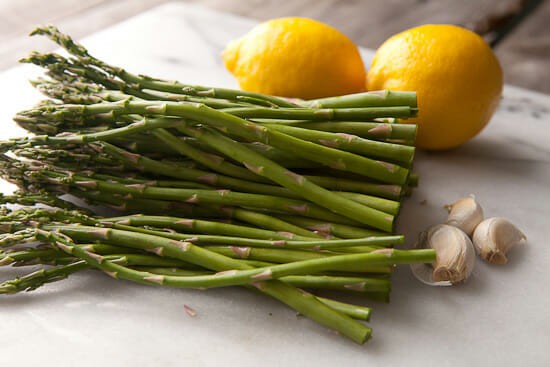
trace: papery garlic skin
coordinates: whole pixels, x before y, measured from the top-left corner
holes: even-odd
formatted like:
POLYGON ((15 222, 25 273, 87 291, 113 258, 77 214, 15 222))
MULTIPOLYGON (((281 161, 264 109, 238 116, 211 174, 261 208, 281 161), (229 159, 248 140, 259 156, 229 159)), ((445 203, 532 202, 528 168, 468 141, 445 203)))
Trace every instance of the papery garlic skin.
POLYGON ((448 220, 447 218, 446 224, 459 228, 470 237, 471 237, 478 224, 483 221, 484 216, 482 208, 476 201, 474 196, 470 195, 469 197, 463 198, 458 200, 452 204, 446 206, 449 211, 448 220))
POLYGON ((504 265, 508 260, 506 255, 511 248, 526 241, 526 237, 516 226, 506 219, 501 217, 493 217, 482 221, 476 228, 473 235, 473 244, 480 257, 490 263, 504 265))
POLYGON ((433 248, 436 252, 436 261, 432 265, 432 271, 428 279, 425 269, 418 267, 411 267, 415 275, 422 281, 428 284, 441 285, 437 283, 447 283, 454 284, 465 281, 471 274, 475 263, 475 250, 471 240, 464 232, 456 227, 445 224, 440 224, 432 227, 420 234, 416 248, 433 248))

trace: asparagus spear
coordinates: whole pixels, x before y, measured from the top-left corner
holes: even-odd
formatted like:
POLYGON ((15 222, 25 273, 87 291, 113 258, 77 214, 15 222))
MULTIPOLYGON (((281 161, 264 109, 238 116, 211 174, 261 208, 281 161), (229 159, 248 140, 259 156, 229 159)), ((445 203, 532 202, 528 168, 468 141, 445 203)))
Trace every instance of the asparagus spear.
MULTIPOLYGON (((0 293, 14 293, 25 290, 33 290, 46 283, 63 279, 76 272, 89 268, 89 264, 74 257, 69 257, 63 252, 52 248, 50 249, 30 249, 14 252, 8 256, 3 256, 0 265, 5 265, 9 263, 3 259, 11 261, 18 266, 26 266, 40 263, 62 265, 53 271, 41 269, 19 278, 0 284, 0 293)), ((88 251, 104 256, 106 260, 114 262, 119 265, 130 266, 134 269, 139 269, 161 275, 182 276, 213 275, 213 272, 195 267, 179 260, 162 258, 152 255, 129 253, 120 253, 121 251, 128 252, 128 249, 110 245, 94 244, 84 244, 82 245, 74 245, 88 251)), ((390 283, 388 279, 363 277, 323 275, 319 276, 308 275, 302 275, 282 277, 281 281, 299 287, 322 289, 344 290, 356 292, 389 292, 390 283)))
POLYGON ((305 140, 313 142, 333 148, 337 148, 342 150, 389 161, 409 167, 414 156, 414 147, 371 140, 361 138, 355 135, 347 134, 326 132, 303 128, 281 124, 263 124, 263 125, 280 132, 305 140))
POLYGON ((149 89, 167 92, 220 98, 239 101, 240 98, 247 97, 249 101, 265 101, 268 105, 285 106, 292 107, 294 104, 283 99, 272 97, 250 92, 236 90, 189 85, 176 82, 168 82, 141 75, 135 75, 130 73, 119 67, 113 67, 91 56, 83 46, 75 42, 67 35, 61 33, 56 27, 50 26, 37 27, 30 35, 45 35, 64 48, 70 53, 83 61, 101 69, 109 75, 113 75, 130 84, 137 85, 144 89, 149 89))
POLYGON ((76 118, 83 118, 94 115, 111 113, 117 115, 137 114, 142 115, 161 115, 179 117, 196 120, 222 130, 252 141, 257 141, 280 148, 304 158, 334 167, 338 169, 347 170, 389 183, 405 184, 408 174, 408 170, 394 164, 378 161, 350 153, 337 150, 302 140, 260 125, 246 121, 236 116, 198 104, 167 102, 139 101, 126 100, 121 102, 86 105, 71 105, 49 106, 37 108, 20 113, 24 117, 48 116, 53 119, 76 118))
POLYGON ((320 108, 343 107, 352 107, 368 105, 371 106, 404 106, 417 107, 416 93, 412 92, 393 91, 385 90, 383 91, 376 91, 352 94, 342 96, 322 98, 308 101, 304 101, 300 103, 311 107, 320 108))
POLYGON ((120 226, 127 230, 135 230, 128 227, 138 227, 172 229, 180 233, 190 233, 179 237, 177 239, 196 243, 223 243, 233 245, 243 245, 257 247, 297 248, 302 249, 306 248, 318 250, 358 246, 387 246, 403 244, 404 237, 399 235, 387 236, 371 236, 347 240, 336 240, 332 239, 324 240, 297 236, 291 233, 282 233, 217 222, 184 218, 161 216, 133 215, 120 217, 102 218, 99 223, 108 226, 120 226), (196 233, 208 233, 208 235, 201 235, 196 233))
MULTIPOLYGON (((348 266, 352 266, 356 269, 366 268, 370 265, 388 265, 400 263, 421 262, 429 262, 434 260, 434 252, 430 250, 411 250, 407 251, 387 249, 360 254, 340 255, 298 261, 262 268, 225 272, 216 275, 216 277, 206 276, 191 277, 177 284, 184 287, 215 287, 219 286, 244 284, 274 279, 290 275, 312 274, 329 270, 339 270, 348 266)), ((228 258, 208 250, 197 247, 188 242, 172 241, 160 237, 112 229, 100 231, 96 229, 83 226, 64 226, 57 228, 54 232, 38 231, 39 238, 50 242, 69 254, 76 256, 85 260, 90 264, 99 267, 107 260, 100 255, 94 254, 73 244, 67 245, 67 240, 63 235, 80 240, 99 239, 106 242, 160 253, 164 256, 182 260, 208 268, 227 268, 228 258)), ((123 270, 115 266, 101 269, 117 269, 134 280, 145 282, 153 282, 153 280, 141 279, 139 274, 125 274, 123 270)))
MULTIPOLYGON (((256 288, 265 293, 285 303, 299 312, 323 325, 335 330, 348 337, 358 343, 363 343, 371 336, 371 329, 359 323, 319 301, 312 295, 306 292, 300 291, 293 287, 285 284, 276 280, 266 281, 257 280, 256 288)), ((79 251, 78 247, 72 246, 72 242, 67 240, 63 237, 52 237, 50 233, 44 235, 50 240, 58 241, 75 252, 79 252, 81 256, 88 264, 110 272, 114 271, 132 280, 143 282, 154 285, 159 285, 158 280, 162 278, 164 283, 167 276, 161 276, 150 273, 135 271, 112 263, 108 261, 103 261, 99 262, 96 257, 90 255, 79 251)), ((213 270, 225 270, 229 268, 245 269, 249 267, 233 262, 233 260, 222 257, 218 257, 221 261, 209 264, 213 270), (229 262, 232 266, 227 266, 229 262)))
POLYGON ((283 217, 286 221, 319 233, 331 235, 342 238, 359 238, 384 235, 383 232, 337 223, 325 222, 305 217, 284 215, 283 217))
MULTIPOLYGON (((32 291, 45 284, 65 279, 70 275, 76 272, 91 268, 85 261, 72 259, 70 263, 50 269, 41 269, 18 278, 0 283, 0 294, 12 294, 23 291, 32 291)), ((321 288, 364 292, 367 294, 373 294, 373 291, 364 291, 367 282, 371 282, 371 278, 357 278, 331 277, 293 276, 291 277, 281 278, 285 283, 296 286, 308 286, 314 288, 321 288)), ((360 320, 369 321, 371 310, 370 308, 335 301, 317 296, 317 299, 331 308, 355 319, 360 320)), ((206 274, 210 272, 201 270, 189 270, 177 268, 159 267, 144 265, 134 265, 130 269, 140 270, 159 275, 169 275, 184 276, 206 274)), ((127 255, 123 256, 116 255, 105 257, 109 260, 114 260, 118 263, 122 262, 127 265, 140 263, 135 256, 130 256, 130 262, 127 255)))
MULTIPOLYGON (((365 138, 385 141, 408 145, 413 145, 415 139, 417 127, 414 125, 394 123, 368 122, 343 121, 333 122, 328 122, 302 121, 298 120, 293 122, 284 121, 285 125, 306 129, 329 132, 349 134, 365 138)), ((280 121, 269 120, 264 122, 272 123, 280 121)), ((254 119, 254 121, 263 122, 260 120, 254 119)))
POLYGON ((84 198, 92 204, 106 204, 116 210, 128 211, 138 213, 146 213, 161 214, 170 213, 175 215, 179 214, 186 217, 218 218, 234 218, 261 228, 269 230, 286 232, 312 238, 317 237, 322 237, 310 231, 294 225, 278 218, 263 213, 255 212, 250 210, 232 207, 210 206, 199 206, 183 203, 158 200, 144 199, 137 199, 127 200, 97 191, 82 191, 70 190, 68 191, 84 198))

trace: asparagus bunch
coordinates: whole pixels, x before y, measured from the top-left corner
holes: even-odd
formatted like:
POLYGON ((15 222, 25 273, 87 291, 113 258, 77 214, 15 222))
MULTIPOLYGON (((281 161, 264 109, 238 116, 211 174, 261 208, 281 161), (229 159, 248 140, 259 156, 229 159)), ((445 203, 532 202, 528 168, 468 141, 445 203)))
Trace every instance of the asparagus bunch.
POLYGON ((385 246, 402 242, 402 236, 385 236, 346 240, 321 240, 315 239, 289 240, 281 233, 217 222, 201 221, 180 218, 145 216, 128 216, 108 218, 94 218, 77 211, 30 208, 6 212, 0 219, 0 227, 4 233, 0 237, 0 246, 8 250, 0 253, 0 265, 21 266, 43 264, 54 266, 0 284, 0 293, 10 294, 25 290, 33 290, 47 283, 62 280, 75 272, 90 268, 98 269, 113 277, 151 285, 190 288, 206 288, 237 285, 252 287, 287 304, 303 314, 362 344, 370 335, 371 329, 355 320, 368 320, 371 309, 322 298, 295 288, 330 289, 358 292, 381 300, 388 296, 390 286, 388 275, 392 265, 401 263, 428 262, 435 260, 434 250, 396 250, 385 246), (227 236, 239 230, 245 231, 249 238, 227 236), (21 244, 31 243, 40 241, 39 247, 20 248, 21 244), (359 252, 346 253, 345 248, 360 248, 359 252), (219 235, 204 235, 200 232, 215 233, 219 235))
POLYGON ((31 53, 24 61, 44 67, 46 76, 31 83, 50 99, 15 116, 15 121, 34 135, 0 142, 0 169, 2 177, 18 185, 18 193, 0 198, 2 202, 24 205, 44 204, 55 209, 30 207, 14 210, 3 209, 0 219, 0 246, 7 248, 0 255, 0 265, 22 266, 36 264, 52 266, 0 284, 0 293, 10 294, 33 289, 86 269, 96 269, 115 277, 151 285, 197 288, 241 285, 268 294, 316 321, 362 344, 371 334, 371 329, 354 319, 368 320, 370 309, 334 301, 305 292, 302 288, 360 292, 369 299, 388 300, 391 268, 397 263, 432 262, 436 256, 432 250, 397 250, 392 247, 403 243, 403 237, 393 234, 402 199, 416 184, 417 178, 411 171, 414 154, 415 125, 396 123, 417 114, 416 97, 413 92, 372 92, 309 101, 293 100, 230 89, 195 86, 133 74, 92 57, 84 47, 50 26, 36 29, 33 34, 44 34, 64 48, 71 56, 31 53), (122 217, 99 217, 83 207, 83 202, 124 212, 122 217), (66 194, 84 201, 65 201, 66 194))

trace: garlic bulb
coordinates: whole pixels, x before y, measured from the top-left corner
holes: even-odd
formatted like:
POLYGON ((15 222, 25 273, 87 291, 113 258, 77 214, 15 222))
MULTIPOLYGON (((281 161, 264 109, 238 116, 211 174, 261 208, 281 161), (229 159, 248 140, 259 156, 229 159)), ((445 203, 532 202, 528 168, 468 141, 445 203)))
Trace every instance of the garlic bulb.
POLYGON ((432 265, 420 264, 412 264, 411 268, 416 277, 424 283, 432 285, 450 285, 464 281, 471 275, 475 261, 475 252, 473 244, 467 235, 461 230, 453 226, 441 224, 432 227, 420 234, 419 239, 415 247, 418 248, 433 248, 436 252, 436 261, 432 265))
POLYGON ((483 211, 480 205, 476 201, 474 196, 470 195, 469 197, 463 198, 451 204, 446 206, 449 211, 448 220, 447 218, 446 224, 459 228, 471 237, 476 227, 483 219, 483 211))
POLYGON ((481 258, 493 264, 507 264, 507 252, 514 246, 526 242, 526 236, 514 225, 506 219, 499 217, 494 217, 485 220, 478 225, 473 234, 473 243, 481 258))

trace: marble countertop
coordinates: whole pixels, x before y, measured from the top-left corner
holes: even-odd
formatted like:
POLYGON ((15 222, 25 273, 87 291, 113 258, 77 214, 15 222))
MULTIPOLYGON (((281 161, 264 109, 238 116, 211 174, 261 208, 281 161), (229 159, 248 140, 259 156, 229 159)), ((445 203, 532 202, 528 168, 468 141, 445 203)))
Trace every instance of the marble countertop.
MULTIPOLYGON (((410 245, 420 230, 445 219, 444 205, 470 193, 475 194, 488 216, 504 216, 516 223, 528 236, 528 245, 514 250, 506 267, 496 267, 477 261, 472 278, 464 285, 446 288, 425 286, 414 279, 408 268, 401 268, 395 273, 391 304, 373 304, 373 339, 363 346, 356 345, 295 314, 289 309, 270 299, 237 288, 202 291, 155 288, 117 281, 95 272, 85 272, 33 292, 0 298, 0 351, 3 365, 56 366, 67 365, 92 366, 215 366, 219 365, 352 366, 465 366, 550 365, 550 311, 550 275, 546 273, 550 259, 550 247, 547 242, 550 219, 550 96, 506 86, 503 100, 491 123, 481 134, 460 148, 446 153, 419 153, 414 164, 421 178, 419 189, 406 201, 397 230, 406 234, 410 245), (184 312, 184 303, 198 310, 193 319, 184 312)), ((219 55, 225 44, 249 30, 255 21, 174 2, 157 8, 82 40, 95 55, 133 71, 205 85, 236 87, 234 80, 223 68, 219 55)), ((31 66, 22 66, 0 74, 3 129, 0 133, 3 139, 24 133, 9 119, 17 110, 28 107, 40 97, 25 81, 40 72, 31 66)), ((16 274, 13 268, 0 268, 1 279, 16 274)), ((369 50, 361 50, 367 65, 372 54, 369 50)), ((349 301, 368 304, 365 300, 349 296, 349 301)), ((5 192, 11 188, 4 182, 0 187, 5 192)))

